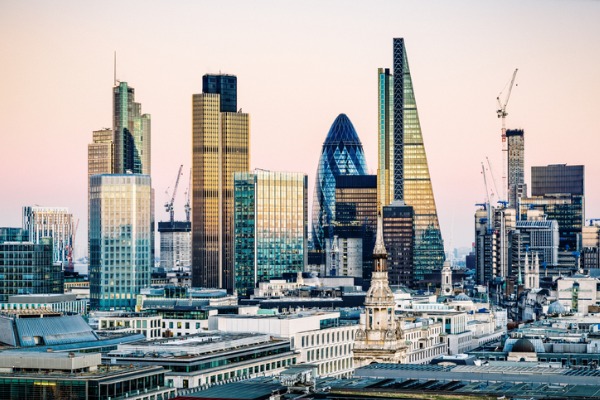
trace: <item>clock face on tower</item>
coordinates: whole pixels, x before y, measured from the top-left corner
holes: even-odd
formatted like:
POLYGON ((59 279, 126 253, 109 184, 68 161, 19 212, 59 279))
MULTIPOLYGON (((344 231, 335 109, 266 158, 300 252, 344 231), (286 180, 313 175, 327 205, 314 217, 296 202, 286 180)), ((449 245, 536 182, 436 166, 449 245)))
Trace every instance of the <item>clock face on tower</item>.
POLYGON ((446 293, 448 293, 452 290, 448 287, 446 287, 445 290, 446 293))

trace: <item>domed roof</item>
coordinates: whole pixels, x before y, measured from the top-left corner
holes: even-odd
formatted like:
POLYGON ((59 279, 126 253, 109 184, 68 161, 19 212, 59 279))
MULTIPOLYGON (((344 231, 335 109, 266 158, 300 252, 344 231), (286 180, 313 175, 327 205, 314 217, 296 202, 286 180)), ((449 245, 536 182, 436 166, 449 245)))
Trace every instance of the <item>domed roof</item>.
POLYGON ((361 143, 357 133, 353 125, 347 115, 342 113, 335 119, 331 127, 325 140, 324 145, 331 145, 348 144, 361 145, 361 143))
POLYGON ((513 352, 528 353, 532 352, 535 353, 535 347, 528 339, 522 338, 521 338, 514 343, 511 351, 513 352))
POLYGON ((465 294, 463 293, 461 293, 454 297, 455 302, 456 301, 471 301, 471 298, 465 294))
POLYGON ((549 305, 548 310, 548 314, 565 314, 566 312, 566 308, 557 300, 556 300, 549 305))

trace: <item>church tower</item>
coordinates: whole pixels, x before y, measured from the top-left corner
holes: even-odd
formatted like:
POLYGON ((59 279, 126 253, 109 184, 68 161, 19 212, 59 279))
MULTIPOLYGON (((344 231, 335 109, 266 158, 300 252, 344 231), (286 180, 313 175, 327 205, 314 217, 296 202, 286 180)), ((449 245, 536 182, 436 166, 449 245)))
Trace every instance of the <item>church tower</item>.
POLYGON ((374 266, 370 287, 365 298, 365 310, 364 319, 361 323, 361 327, 356 334, 354 346, 354 364, 356 368, 373 363, 398 363, 403 360, 407 350, 401 328, 395 316, 395 303, 393 294, 389 286, 387 266, 387 252, 383 241, 382 220, 381 211, 378 215, 376 241, 373 254, 374 266))
POLYGON ((450 296, 453 292, 452 272, 449 261, 445 261, 441 273, 441 296, 450 296))

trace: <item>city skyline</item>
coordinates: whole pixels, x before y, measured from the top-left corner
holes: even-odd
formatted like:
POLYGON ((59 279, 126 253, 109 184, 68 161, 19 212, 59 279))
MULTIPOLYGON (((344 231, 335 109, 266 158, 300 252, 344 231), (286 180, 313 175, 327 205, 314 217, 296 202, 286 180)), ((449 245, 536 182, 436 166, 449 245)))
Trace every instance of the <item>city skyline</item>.
MULTIPOLYGON (((586 217, 600 217, 600 186, 593 181, 600 172, 600 163, 590 150, 599 142, 600 123, 594 113, 600 106, 600 81, 595 74, 600 64, 599 37, 600 2, 588 1, 567 2, 549 1, 486 3, 467 1, 421 5, 416 2, 343 3, 284 5, 274 2, 238 3, 228 6, 151 4, 131 3, 123 6, 124 12, 115 16, 110 7, 61 2, 34 5, 1 2, 0 33, 7 39, 0 46, 5 59, 0 106, 4 110, 3 131, 0 137, 0 186, 5 194, 0 211, 0 226, 20 226, 21 206, 68 207, 79 221, 77 258, 87 249, 87 147, 93 131, 112 126, 113 51, 117 52, 117 78, 136 88, 137 98, 152 115, 153 185, 157 192, 156 204, 163 204, 163 195, 180 163, 191 168, 191 95, 199 90, 203 75, 223 71, 239 78, 239 104, 252 115, 250 168, 302 172, 308 174, 309 200, 313 198, 314 177, 324 135, 336 115, 346 112, 359 133, 371 175, 377 172, 377 69, 392 64, 390 49, 393 37, 404 37, 410 52, 410 63, 439 218, 446 250, 473 242, 472 215, 485 195, 480 163, 490 157, 498 185, 502 182, 500 122, 496 117, 496 98, 518 66, 519 72, 508 108, 507 128, 526 130, 525 159, 525 183, 530 183, 531 167, 562 163, 586 166, 586 217), (220 35, 211 17, 225 11, 232 20, 231 31, 220 35), (174 16, 178 23, 168 22, 164 15, 174 16)), ((177 219, 183 220, 184 188, 180 188, 175 210, 177 219)), ((156 207, 156 221, 168 220, 168 215, 156 207)))

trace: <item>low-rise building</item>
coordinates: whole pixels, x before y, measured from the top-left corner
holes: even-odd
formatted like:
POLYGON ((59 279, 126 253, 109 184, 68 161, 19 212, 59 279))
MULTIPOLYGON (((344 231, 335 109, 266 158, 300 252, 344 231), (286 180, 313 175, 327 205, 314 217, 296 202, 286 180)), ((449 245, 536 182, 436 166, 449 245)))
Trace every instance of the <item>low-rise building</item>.
POLYGON ((212 331, 184 337, 146 341, 131 344, 119 345, 117 350, 109 352, 103 360, 111 365, 160 365, 170 370, 166 374, 166 384, 179 388, 188 388, 225 382, 236 379, 278 374, 290 365, 296 364, 298 356, 291 348, 290 341, 266 334, 252 333, 228 333, 212 331))
POLYGON ((353 346, 354 338, 358 325, 354 324, 346 325, 340 323, 340 312, 334 311, 309 311, 293 313, 268 315, 217 315, 209 318, 209 329, 227 332, 258 332, 280 337, 290 340, 291 349, 298 352, 297 363, 310 363, 316 365, 320 376, 349 376, 353 371, 353 346))
POLYGON ((63 353, 47 352, 43 353, 29 352, 2 352, 0 356, 0 399, 60 399, 83 400, 105 399, 166 400, 176 397, 176 389, 165 383, 165 369, 159 366, 138 367, 130 365, 124 366, 102 365, 100 353, 63 353))

